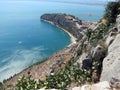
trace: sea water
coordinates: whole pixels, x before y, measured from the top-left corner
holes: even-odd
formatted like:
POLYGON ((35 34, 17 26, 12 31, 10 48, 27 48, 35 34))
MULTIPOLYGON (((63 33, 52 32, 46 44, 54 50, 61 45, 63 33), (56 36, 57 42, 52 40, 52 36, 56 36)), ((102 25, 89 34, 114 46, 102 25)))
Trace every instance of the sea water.
POLYGON ((40 61, 58 51, 65 48, 65 47, 71 43, 71 41, 70 37, 67 33, 56 27, 45 22, 40 20, 40 16, 45 13, 64 13, 74 15, 79 18, 83 20, 93 21, 97 21, 102 17, 104 10, 104 6, 94 5, 85 5, 77 4, 63 3, 53 2, 33 1, 0 1, 0 81, 4 80, 28 67, 34 63, 40 61))

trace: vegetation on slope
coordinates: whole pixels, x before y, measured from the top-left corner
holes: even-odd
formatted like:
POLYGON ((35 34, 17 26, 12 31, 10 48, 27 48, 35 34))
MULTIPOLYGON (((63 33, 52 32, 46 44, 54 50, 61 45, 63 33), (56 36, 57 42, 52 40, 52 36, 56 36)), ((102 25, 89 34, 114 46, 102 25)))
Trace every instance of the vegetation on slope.
POLYGON ((116 18, 119 13, 120 15, 120 1, 116 2, 109 2, 106 7, 104 17, 107 21, 107 23, 108 25, 112 23, 115 23, 116 22, 116 18))
MULTIPOLYGON (((84 51, 85 48, 82 46, 85 46, 81 44, 82 49, 78 51, 78 55, 77 57, 73 57, 66 65, 64 68, 59 70, 60 71, 54 72, 50 72, 52 73, 48 76, 46 76, 46 80, 43 80, 45 81, 31 79, 31 77, 26 77, 22 76, 18 81, 18 83, 15 88, 17 89, 15 90, 27 90, 34 89, 32 90, 43 88, 49 89, 53 88, 60 89, 65 89, 69 87, 73 84, 75 85, 79 85, 87 83, 94 83, 94 77, 92 77, 93 72, 95 73, 99 73, 100 67, 99 68, 100 64, 100 63, 96 61, 95 60, 92 64, 92 66, 93 64, 92 69, 82 69, 78 66, 80 65, 76 65, 74 64, 78 59, 78 58, 84 51)), ((102 25, 99 25, 97 29, 99 29, 95 32, 92 32, 92 35, 89 35, 87 32, 88 39, 89 39, 91 44, 96 45, 97 45, 98 42, 102 39, 103 39, 103 38, 105 34, 108 30, 109 29, 106 25, 100 24, 102 25)), ((91 32, 88 29, 89 33, 91 32)))

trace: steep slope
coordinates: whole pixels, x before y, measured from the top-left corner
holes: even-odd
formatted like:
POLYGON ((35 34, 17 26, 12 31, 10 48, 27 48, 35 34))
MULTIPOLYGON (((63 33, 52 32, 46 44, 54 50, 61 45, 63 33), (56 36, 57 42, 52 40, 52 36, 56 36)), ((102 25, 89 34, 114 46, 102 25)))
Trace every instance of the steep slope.
MULTIPOLYGON (((118 34, 113 42, 108 48, 108 53, 104 60, 103 61, 103 70, 101 76, 101 81, 105 80, 110 82, 112 86, 117 87, 119 87, 120 89, 120 34, 118 34)), ((120 14, 117 19, 117 23, 118 31, 120 31, 120 14)))

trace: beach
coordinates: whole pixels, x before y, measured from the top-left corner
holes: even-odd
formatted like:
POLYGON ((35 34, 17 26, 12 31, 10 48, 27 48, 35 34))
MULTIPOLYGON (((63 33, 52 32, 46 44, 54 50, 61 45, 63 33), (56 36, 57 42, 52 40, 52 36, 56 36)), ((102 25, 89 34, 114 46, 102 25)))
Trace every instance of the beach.
POLYGON ((57 25, 56 25, 52 22, 46 20, 40 19, 43 21, 50 23, 50 24, 55 26, 59 28, 65 32, 69 35, 71 39, 71 43, 66 47, 68 47, 77 43, 77 41, 76 40, 78 39, 69 32, 65 29, 64 29, 61 27, 57 25))

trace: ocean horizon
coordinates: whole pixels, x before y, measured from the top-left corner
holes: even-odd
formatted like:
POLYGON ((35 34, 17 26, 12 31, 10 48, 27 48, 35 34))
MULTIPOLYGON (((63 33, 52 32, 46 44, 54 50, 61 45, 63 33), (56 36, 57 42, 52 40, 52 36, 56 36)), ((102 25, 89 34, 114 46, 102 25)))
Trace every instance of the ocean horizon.
POLYGON ((93 5, 77 4, 67 3, 39 1, 0 1, 1 8, 0 9, 1 14, 0 15, 0 81, 2 81, 19 72, 33 64, 42 60, 63 49, 68 46, 72 42, 70 36, 65 32, 59 28, 56 27, 45 22, 40 20, 40 16, 44 14, 45 13, 64 13, 76 16, 77 17, 82 20, 84 20, 96 22, 103 16, 104 10, 105 7, 101 5, 93 5))

